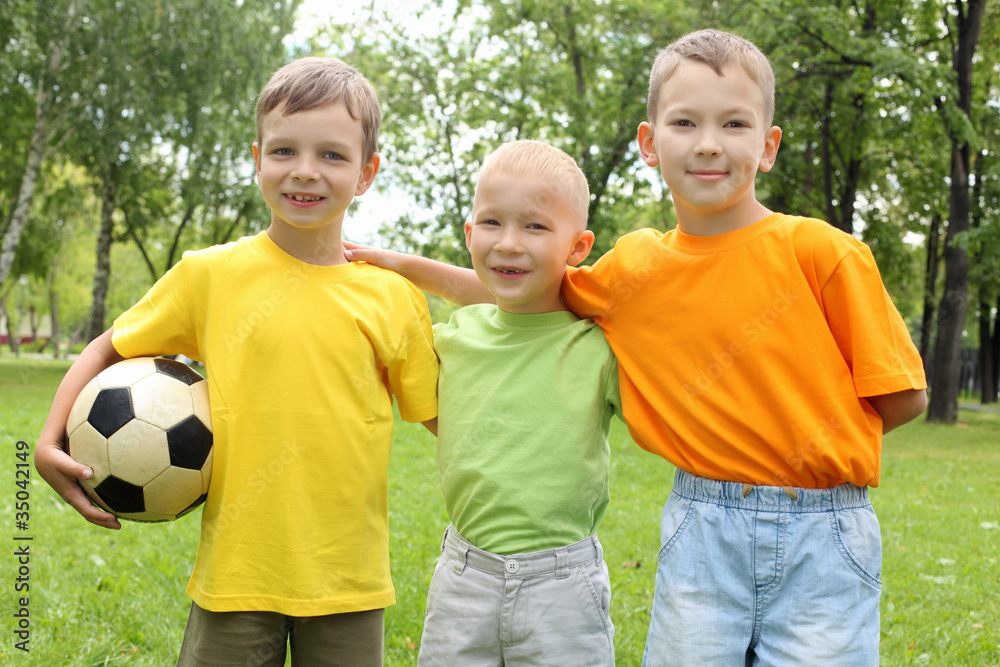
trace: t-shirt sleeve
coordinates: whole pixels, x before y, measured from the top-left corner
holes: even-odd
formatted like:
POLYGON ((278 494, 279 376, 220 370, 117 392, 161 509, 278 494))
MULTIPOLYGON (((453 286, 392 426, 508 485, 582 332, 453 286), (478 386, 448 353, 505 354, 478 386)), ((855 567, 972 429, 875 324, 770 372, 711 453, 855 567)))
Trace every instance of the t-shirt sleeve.
POLYGON ((561 293, 565 302, 572 312, 581 318, 591 318, 607 331, 610 316, 614 311, 615 295, 612 289, 613 281, 614 249, 612 249, 590 266, 567 268, 561 287, 561 293))
POLYGON ((190 296, 189 260, 182 259, 154 284, 152 288, 134 305, 116 319, 113 326, 114 332, 112 342, 118 353, 125 357, 183 354, 193 359, 201 361, 197 345, 194 322, 195 316, 190 296))
POLYGON ((857 393, 859 397, 876 396, 911 389, 922 389, 926 387, 922 363, 905 323, 886 292, 873 257, 867 246, 859 245, 841 260, 822 289, 822 298, 830 328, 839 347, 852 372, 857 393))
POLYGON ((403 307, 407 312, 401 314, 402 324, 397 352, 386 366, 386 377, 388 385, 396 398, 401 416, 407 422, 423 422, 437 417, 437 383, 439 364, 433 343, 433 336, 429 313, 424 296, 414 287, 407 285, 408 299, 403 307))

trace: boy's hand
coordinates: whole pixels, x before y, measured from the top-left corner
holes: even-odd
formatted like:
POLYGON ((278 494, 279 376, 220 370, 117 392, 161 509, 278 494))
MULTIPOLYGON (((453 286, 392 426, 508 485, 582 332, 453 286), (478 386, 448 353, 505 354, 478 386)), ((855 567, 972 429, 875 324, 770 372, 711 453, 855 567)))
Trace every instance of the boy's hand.
POLYGON ((393 271, 401 275, 422 290, 428 292, 460 306, 482 303, 495 303, 495 298, 480 281, 475 272, 471 269, 457 267, 416 255, 378 249, 354 243, 343 241, 345 257, 348 261, 364 261, 379 267, 393 271))
POLYGON ((347 260, 352 262, 363 261, 373 265, 399 273, 401 265, 400 259, 401 253, 384 250, 347 241, 343 241, 344 253, 347 260))
POLYGON ((76 461, 66 454, 59 442, 40 440, 35 448, 34 461, 36 469, 43 478, 62 498, 88 521, 98 526, 110 529, 117 530, 121 528, 121 524, 115 516, 94 506, 77 483, 77 479, 90 479, 94 472, 86 466, 76 461))

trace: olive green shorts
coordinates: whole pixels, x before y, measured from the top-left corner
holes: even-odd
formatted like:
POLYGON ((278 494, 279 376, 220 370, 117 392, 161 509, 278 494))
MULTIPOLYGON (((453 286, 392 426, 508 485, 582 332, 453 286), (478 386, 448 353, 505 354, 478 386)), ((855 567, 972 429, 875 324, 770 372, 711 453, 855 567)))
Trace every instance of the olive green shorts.
POLYGON ((192 604, 177 665, 181 667, 283 667, 289 649, 293 666, 383 667, 384 609, 310 617, 293 617, 271 612, 211 612, 192 604))

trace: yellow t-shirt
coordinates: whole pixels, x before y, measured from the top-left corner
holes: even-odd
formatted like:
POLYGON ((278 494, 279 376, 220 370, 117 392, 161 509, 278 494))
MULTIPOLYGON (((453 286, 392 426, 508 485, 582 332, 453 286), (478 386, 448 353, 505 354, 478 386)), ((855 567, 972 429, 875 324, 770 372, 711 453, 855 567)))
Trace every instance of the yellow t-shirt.
POLYGON ((424 296, 395 273, 360 263, 326 267, 305 264, 288 255, 265 234, 188 254, 114 324, 114 346, 125 357, 181 353, 205 363, 209 385, 214 436, 213 475, 202 519, 201 539, 188 593, 199 606, 212 611, 265 610, 299 617, 381 608, 395 602, 389 570, 387 515, 387 470, 393 427, 393 396, 407 421, 424 421, 435 417, 438 365, 424 296))
POLYGON ((824 488, 843 483, 879 485, 882 421, 863 397, 926 387, 922 364, 905 325, 885 291, 872 255, 865 244, 819 220, 775 214, 746 228, 714 236, 690 236, 677 230, 664 234, 647 229, 621 237, 613 249, 592 266, 569 271, 562 287, 567 304, 581 317, 593 317, 603 329, 619 361, 623 414, 636 443, 692 474, 713 479, 767 485, 824 488))

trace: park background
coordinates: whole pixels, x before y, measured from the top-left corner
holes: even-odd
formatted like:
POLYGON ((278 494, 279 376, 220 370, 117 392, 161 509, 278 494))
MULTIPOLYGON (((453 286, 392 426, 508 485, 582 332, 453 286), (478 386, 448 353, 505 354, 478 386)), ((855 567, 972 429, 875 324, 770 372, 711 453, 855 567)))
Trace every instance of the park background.
MULTIPOLYGON (((886 664, 1000 665, 1000 417, 996 412, 1000 335, 1000 6, 995 0, 769 0, 747 1, 450 0, 326 3, 291 0, 0 0, 0 148, 0 448, 14 471, 19 440, 34 444, 54 389, 71 356, 136 300, 187 250, 229 241, 265 228, 269 219, 252 177, 253 106, 257 92, 275 68, 307 53, 341 56, 371 78, 383 101, 382 172, 344 224, 348 237, 468 265, 460 226, 470 209, 475 174, 484 156, 502 141, 527 137, 552 142, 577 158, 591 185, 590 224, 597 237, 592 262, 622 234, 641 227, 668 229, 676 225, 670 197, 635 151, 635 128, 644 118, 648 70, 658 48, 691 29, 716 26, 749 37, 771 56, 778 82, 775 121, 785 132, 775 170, 758 179, 757 194, 770 209, 820 217, 868 243, 926 364, 931 388, 929 414, 886 438, 881 488, 872 492, 884 538, 883 657, 886 664)), ((36 476, 30 486, 32 512, 31 653, 14 649, 16 561, 7 557, 0 665, 172 664, 187 613, 183 592, 197 539, 197 520, 150 526, 130 525, 113 536, 83 523, 36 476)), ((611 570, 619 663, 637 665, 644 639, 655 564, 658 516, 673 473, 668 465, 634 446, 620 427, 615 438, 612 505, 601 531, 611 570)), ((444 522, 430 435, 401 424, 394 445, 389 498, 397 603, 387 616, 387 665, 414 663, 427 586, 444 522)), ((12 471, 0 502, 12 535, 17 484, 12 471)), ((446 318, 451 306, 431 298, 435 319, 446 318)))

